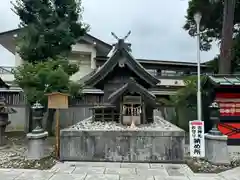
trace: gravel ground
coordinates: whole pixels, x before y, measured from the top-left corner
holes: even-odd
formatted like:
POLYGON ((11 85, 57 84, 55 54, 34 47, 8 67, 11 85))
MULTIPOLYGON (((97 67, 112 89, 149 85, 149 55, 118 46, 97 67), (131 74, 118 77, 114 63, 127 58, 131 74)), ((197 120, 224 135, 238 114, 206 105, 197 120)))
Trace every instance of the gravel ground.
MULTIPOLYGON (((186 147, 187 151, 186 152, 186 164, 191 168, 193 172, 198 173, 218 173, 240 166, 240 147, 236 146, 229 146, 228 149, 231 162, 229 165, 215 165, 210 163, 204 159, 200 158, 193 158, 189 157, 188 147, 186 147)), ((187 144, 186 146, 188 146, 187 144)))
POLYGON ((108 122, 92 121, 92 119, 91 117, 80 122, 69 128, 73 129, 80 130, 85 130, 89 129, 93 130, 123 130, 121 131, 128 130, 136 130, 140 131, 149 130, 155 131, 153 130, 172 131, 180 130, 181 129, 174 125, 166 121, 161 118, 156 116, 155 118, 154 116, 154 123, 147 124, 143 125, 140 125, 135 128, 130 128, 130 126, 123 125, 119 123, 113 122, 108 122))
POLYGON ((231 161, 231 164, 229 165, 214 165, 210 163, 203 159, 200 159, 186 158, 186 163, 191 169, 194 173, 219 173, 224 171, 229 170, 233 168, 238 167, 240 166, 240 162, 239 158, 238 160, 231 161))
POLYGON ((6 133, 8 142, 6 147, 0 147, 0 168, 11 168, 38 169, 48 169, 55 165, 56 164, 56 160, 53 156, 54 143, 52 138, 48 138, 47 143, 46 149, 47 157, 40 160, 27 160, 25 157, 26 152, 27 148, 27 141, 24 134, 21 132, 12 132, 10 133, 6 133))

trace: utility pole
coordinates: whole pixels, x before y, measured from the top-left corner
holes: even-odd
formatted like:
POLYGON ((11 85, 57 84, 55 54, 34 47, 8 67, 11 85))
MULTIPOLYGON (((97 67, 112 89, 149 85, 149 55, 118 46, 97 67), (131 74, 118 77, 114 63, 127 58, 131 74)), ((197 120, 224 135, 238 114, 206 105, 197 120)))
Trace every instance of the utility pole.
POLYGON ((232 54, 233 34, 234 22, 234 15, 236 3, 236 0, 224 0, 224 10, 223 19, 222 36, 220 50, 220 55, 219 70, 219 74, 228 74, 231 72, 231 68, 232 54))

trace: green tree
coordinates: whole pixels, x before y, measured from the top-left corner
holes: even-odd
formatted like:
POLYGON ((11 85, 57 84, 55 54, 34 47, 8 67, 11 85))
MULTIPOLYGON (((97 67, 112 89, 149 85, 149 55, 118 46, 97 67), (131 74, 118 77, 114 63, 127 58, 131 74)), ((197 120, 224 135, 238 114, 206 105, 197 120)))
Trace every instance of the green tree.
MULTIPOLYGON (((211 49, 212 43, 212 42, 216 40, 219 41, 221 40, 221 36, 223 23, 223 5, 222 1, 217 1, 214 3, 210 2, 210 0, 193 0, 189 1, 188 6, 185 25, 182 27, 188 32, 190 36, 195 36, 196 32, 196 24, 194 20, 194 13, 198 11, 202 13, 201 26, 200 30, 201 32, 201 46, 202 50, 207 51, 211 49)), ((240 3, 237 3, 236 6, 234 22, 234 32, 235 34, 239 32, 240 16, 240 3)))
POLYGON ((82 22, 81 13, 82 15, 82 10, 81 1, 71 0, 37 0, 39 1, 31 0, 17 0, 14 6, 14 11, 19 17, 21 21, 20 26, 23 29, 19 35, 17 46, 18 46, 18 52, 23 60, 26 61, 36 63, 36 62, 48 60, 49 57, 55 59, 59 56, 67 57, 71 51, 71 46, 77 42, 81 36, 85 34, 88 29, 88 25, 82 22))
MULTIPOLYGON (((14 72, 15 80, 18 85, 23 89, 28 101, 28 105, 32 105, 34 102, 39 101, 46 107, 45 109, 48 113, 46 128, 50 135, 53 135, 52 128, 54 117, 55 109, 47 109, 47 100, 46 93, 55 92, 60 92, 67 93, 71 95, 70 99, 78 98, 82 95, 80 93, 83 85, 70 81, 69 78, 73 73, 77 71, 78 66, 70 64, 66 61, 56 60, 49 60, 47 61, 41 62, 33 64, 33 63, 26 62, 22 65, 16 68, 14 72)), ((31 112, 30 115, 30 120, 31 118, 31 112)))
POLYGON ((234 57, 231 50, 233 45, 232 40, 233 34, 239 33, 239 29, 240 13, 240 2, 235 3, 234 0, 225 0, 223 3, 221 0, 217 1, 207 0, 189 0, 189 6, 187 12, 186 19, 186 23, 183 28, 188 31, 191 36, 194 36, 196 33, 196 25, 193 17, 194 13, 198 11, 202 13, 201 28, 201 49, 206 51, 210 49, 212 42, 216 40, 221 42, 220 55, 220 61, 219 65, 220 69, 219 68, 220 73, 230 73, 231 69, 231 61, 234 57), (235 9, 235 14, 234 12, 235 9))
MULTIPOLYGON (((183 119, 179 115, 178 120, 179 126, 185 130, 188 131, 188 122, 195 119, 190 119, 196 116, 197 108, 197 76, 190 76, 186 78, 185 77, 184 82, 185 86, 177 91, 176 95, 172 95, 170 98, 170 102, 175 106, 177 111, 180 110, 180 113, 177 114, 185 113, 186 110, 188 113, 186 117, 184 114, 183 119)), ((207 119, 209 119, 209 112, 208 107, 213 100, 212 97, 212 88, 210 88, 206 85, 207 77, 208 76, 202 76, 201 79, 201 86, 202 106, 202 115, 204 122, 205 120, 205 127, 207 132, 211 127, 211 122, 207 119)))
POLYGON ((75 70, 68 73, 66 73, 69 69, 73 69, 77 66, 72 67, 68 67, 72 64, 67 64, 66 61, 49 60, 49 61, 37 63, 35 64, 27 62, 22 65, 18 67, 14 70, 15 80, 20 87, 23 88, 28 100, 31 105, 37 101, 39 101, 46 106, 47 102, 47 98, 45 94, 52 92, 58 92, 69 93, 74 97, 80 96, 79 91, 81 90, 81 86, 78 84, 69 80, 69 78, 75 70))
MULTIPOLYGON (((67 59, 71 51, 71 47, 85 34, 88 29, 88 25, 84 24, 81 17, 82 11, 81 1, 71 0, 22 0, 17 0, 13 5, 13 10, 19 17, 21 22, 20 23, 21 31, 18 37, 17 44, 17 51, 24 62, 24 64, 18 67, 15 71, 15 76, 17 84, 24 89, 27 99, 30 104, 37 100, 41 101, 42 103, 46 105, 46 98, 45 93, 54 91, 71 93, 71 95, 77 96, 81 87, 81 85, 69 81, 69 77, 78 71, 79 67, 75 64, 70 64, 67 59)), ((52 133, 52 127, 54 112, 54 110, 49 110, 48 113, 47 129, 50 135, 52 133)))

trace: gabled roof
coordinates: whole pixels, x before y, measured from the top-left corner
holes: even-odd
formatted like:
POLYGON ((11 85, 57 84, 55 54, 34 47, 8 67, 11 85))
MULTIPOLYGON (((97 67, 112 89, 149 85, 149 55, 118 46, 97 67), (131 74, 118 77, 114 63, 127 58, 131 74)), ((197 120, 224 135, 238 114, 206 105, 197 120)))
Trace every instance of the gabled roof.
POLYGON ((116 44, 115 49, 113 52, 113 53, 105 63, 100 67, 96 73, 91 76, 85 83, 86 85, 90 85, 94 86, 99 82, 105 78, 114 68, 114 67, 118 65, 120 60, 122 60, 124 57, 124 61, 122 63, 127 66, 142 79, 147 83, 151 85, 152 86, 154 86, 160 81, 157 79, 145 70, 143 66, 137 61, 135 60, 131 54, 130 54, 128 45, 126 43, 125 44, 123 39, 119 39, 118 43, 116 44))
MULTIPOLYGON (((20 32, 21 28, 16 28, 18 29, 9 30, 11 31, 0 32, 0 44, 6 48, 8 50, 14 54, 16 49, 15 44, 14 36, 20 32)), ((95 44, 96 42, 96 48, 98 49, 100 53, 99 55, 104 55, 106 56, 110 51, 112 47, 111 45, 91 35, 87 33, 87 34, 79 39, 79 41, 83 41, 91 44, 95 44)))
POLYGON ((124 93, 127 91, 129 91, 133 92, 138 93, 147 98, 148 102, 151 102, 151 104, 156 104, 156 96, 139 84, 134 80, 132 79, 130 79, 128 83, 127 83, 117 90, 111 94, 110 95, 108 98, 108 99, 110 102, 114 102, 117 99, 124 93))
POLYGON ((240 75, 215 75, 213 76, 209 76, 209 80, 211 84, 218 86, 240 86, 240 75))

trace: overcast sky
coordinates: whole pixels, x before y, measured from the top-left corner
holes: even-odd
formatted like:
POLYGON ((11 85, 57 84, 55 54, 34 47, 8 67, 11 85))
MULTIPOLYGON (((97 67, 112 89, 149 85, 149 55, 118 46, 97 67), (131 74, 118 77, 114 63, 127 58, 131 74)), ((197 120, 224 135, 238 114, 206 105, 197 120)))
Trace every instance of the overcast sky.
MULTIPOLYGON (((111 36, 111 32, 115 32, 117 36, 122 37, 126 35, 129 30, 133 31, 128 40, 132 45, 133 55, 137 58, 180 61, 196 62, 196 39, 189 36, 187 32, 182 29, 185 21, 184 18, 188 4, 187 0, 125 0, 83 0, 84 11, 83 18, 86 23, 90 24, 91 28, 90 34, 98 38, 111 44, 115 42, 115 39, 111 36)), ((12 5, 11 5, 10 0, 2 0, 0 7, 0 32, 6 31, 16 28, 19 22, 18 18, 11 10, 12 5)), ((14 66, 14 56, 2 47, 0 47, 0 65, 5 65, 14 66)), ((218 47, 216 45, 210 52, 201 52, 201 57, 202 61, 206 61, 212 59, 218 51, 218 47)))

